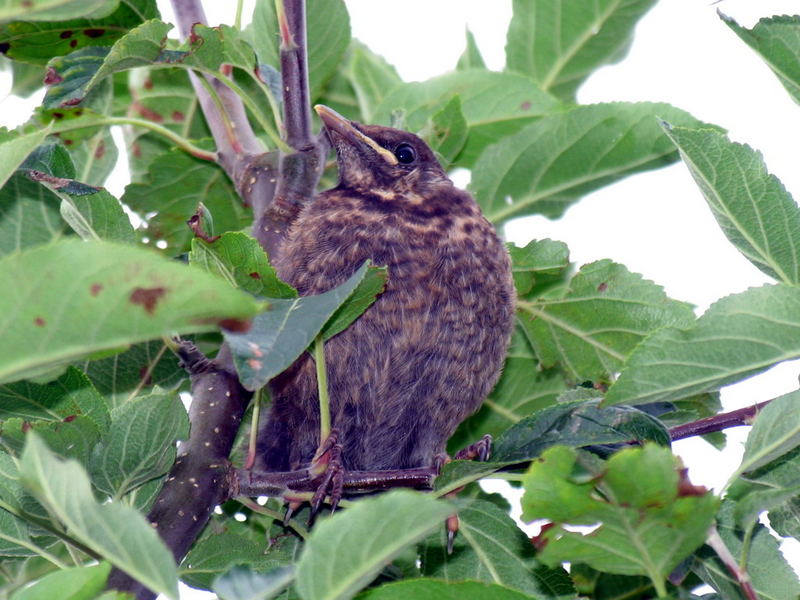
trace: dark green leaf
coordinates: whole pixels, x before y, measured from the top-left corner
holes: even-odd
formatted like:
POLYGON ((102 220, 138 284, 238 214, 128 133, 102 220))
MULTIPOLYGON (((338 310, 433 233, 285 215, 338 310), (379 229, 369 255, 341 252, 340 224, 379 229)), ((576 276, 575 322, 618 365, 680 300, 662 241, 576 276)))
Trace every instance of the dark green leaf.
POLYGON ((191 250, 189 257, 189 262, 221 277, 233 285, 256 295, 274 298, 292 298, 297 296, 297 291, 279 279, 265 252, 256 239, 239 232, 226 232, 218 239, 210 243, 197 238, 192 239, 191 250))
POLYGON ((132 29, 117 41, 110 49, 99 46, 88 46, 62 57, 57 57, 48 62, 48 72, 52 83, 49 87, 42 105, 46 108, 54 108, 74 105, 82 101, 90 91, 106 77, 118 72, 150 64, 158 57, 166 42, 166 35, 172 26, 153 18, 132 29))
POLYGON ((566 371, 574 381, 595 380, 610 380, 619 369, 632 350, 650 333, 667 326, 686 326, 694 320, 694 314, 689 305, 668 298, 661 287, 629 271, 623 266, 604 259, 584 266, 572 279, 563 297, 552 297, 518 302, 520 321, 536 354, 543 366, 550 367, 557 364, 566 371))
POLYGON ((591 401, 564 402, 538 411, 509 428, 494 443, 492 460, 500 462, 520 462, 536 458, 549 447, 557 444, 574 447, 583 447, 593 445, 622 443, 632 441, 653 441, 662 445, 669 445, 669 433, 657 419, 632 407, 618 407, 600 408, 600 399, 591 401))
POLYGON ((233 354, 234 362, 242 384, 247 389, 253 390, 261 388, 273 377, 289 366, 309 345, 343 303, 350 297, 365 277, 369 266, 365 263, 343 284, 323 294, 290 299, 271 301, 269 309, 256 316, 249 332, 242 334, 224 332, 233 354))
POLYGON ((588 193, 634 173, 661 167, 676 161, 678 157, 673 145, 660 128, 658 119, 663 118, 680 125, 697 127, 703 125, 687 113, 666 104, 644 103, 608 103, 578 106, 541 118, 485 150, 475 164, 470 188, 491 222, 500 223, 512 217, 530 214, 560 215, 568 205, 588 193))
POLYGON ((748 146, 732 142, 724 135, 714 130, 694 130, 665 126, 666 135, 673 141, 706 199, 723 232, 744 256, 765 273, 785 283, 796 285, 800 282, 800 209, 779 180, 768 172, 760 154, 748 146))
POLYGON ((0 440, 4 448, 16 455, 23 451, 29 432, 35 432, 41 439, 45 441, 52 451, 61 457, 75 459, 84 465, 88 464, 93 449, 100 439, 101 433, 100 428, 91 418, 81 415, 71 417, 59 422, 39 420, 31 422, 18 418, 11 418, 4 421, 0 433, 0 440))
POLYGON ((608 404, 638 404, 659 401, 671 401, 718 389, 762 371, 782 361, 800 357, 800 342, 796 332, 800 327, 797 317, 800 312, 800 292, 797 288, 779 284, 755 288, 723 298, 711 306, 691 327, 680 329, 670 327, 656 332, 642 342, 628 359, 619 378, 610 388, 606 398, 608 404))
POLYGON ((632 41, 634 28, 638 20, 655 4, 657 0, 599 0, 589 4, 577 3, 567 0, 513 0, 513 15, 508 32, 506 48, 507 68, 530 76, 544 89, 566 101, 573 101, 576 90, 589 75, 601 66, 621 60, 625 56, 632 41))
POLYGON ((174 462, 176 454, 175 441, 188 439, 189 423, 184 406, 175 394, 167 393, 140 397, 117 408, 112 413, 112 423, 108 434, 93 451, 90 471, 93 482, 98 489, 115 498, 120 498, 147 481, 165 474, 174 462))
POLYGON ((336 311, 323 328, 320 334, 324 340, 330 339, 351 325, 376 299, 384 291, 388 275, 386 267, 375 267, 370 265, 364 277, 352 293, 336 311))
POLYGON ((22 482, 51 513, 64 523, 71 535, 117 567, 122 569, 154 591, 162 593, 174 600, 178 598, 176 569, 170 553, 153 528, 140 513, 128 507, 115 503, 98 504, 92 493, 87 475, 81 466, 73 460, 63 461, 53 455, 36 435, 29 435, 20 463, 20 474, 22 482))
POLYGON ((197 269, 168 260, 149 250, 109 243, 64 240, 58 243, 0 258, 0 288, 7 290, 0 298, 0 381, 4 382, 31 377, 72 361, 82 356, 177 332, 215 330, 219 321, 226 319, 245 319, 254 315, 260 307, 250 296, 234 289, 218 279, 197 269))
POLYGON ((17 417, 27 420, 42 420, 57 423, 66 419, 81 415, 90 417, 101 432, 105 432, 110 424, 109 408, 87 376, 76 368, 70 367, 61 377, 47 384, 41 384, 25 381, 0 386, 0 420, 17 417))
POLYGON ((20 170, 27 171, 38 171, 45 174, 61 178, 76 179, 76 170, 70 154, 63 145, 53 142, 48 142, 39 145, 31 152, 20 166, 20 170))
POLYGON ((127 186, 121 202, 141 215, 157 213, 147 220, 147 235, 153 241, 158 240, 167 242, 167 253, 177 254, 188 250, 192 234, 186 223, 201 203, 210 211, 216 228, 220 231, 238 231, 247 225, 247 214, 229 179, 221 167, 194 158, 179 150, 173 150, 151 160, 146 183, 133 183, 127 186))
POLYGON ((69 228, 60 217, 60 200, 50 191, 40 184, 30 179, 27 173, 21 171, 12 175, 10 179, 0 190, 0 256, 57 240, 64 235, 69 228))
POLYGON ((113 408, 129 400, 142 389, 148 389, 153 386, 158 386, 163 389, 172 389, 189 375, 179 366, 177 357, 167 349, 162 341, 135 344, 129 350, 115 354, 111 357, 83 362, 80 367, 92 381, 99 392, 105 396, 109 406, 113 408))
MULTIPOLYGON (((70 12, 60 10, 49 18, 37 17, 35 23, 29 8, 17 17, 25 20, 0 24, 0 43, 8 43, 7 57, 43 66, 52 57, 65 55, 87 46, 110 46, 130 29, 149 19, 158 18, 159 14, 154 0, 121 0, 117 7, 117 0, 68 0, 60 4, 73 6, 70 12), (92 3, 117 9, 107 16, 90 17, 92 3)), ((40 69, 39 88, 42 83, 44 70, 40 69)), ((45 4, 54 5, 51 0, 45 4)))
POLYGON ((415 543, 444 521, 455 510, 451 505, 422 494, 406 490, 395 490, 379 496, 362 500, 346 511, 338 513, 316 525, 307 541, 297 566, 296 588, 304 600, 341 600, 349 598, 372 581, 388 561, 405 548, 415 543))

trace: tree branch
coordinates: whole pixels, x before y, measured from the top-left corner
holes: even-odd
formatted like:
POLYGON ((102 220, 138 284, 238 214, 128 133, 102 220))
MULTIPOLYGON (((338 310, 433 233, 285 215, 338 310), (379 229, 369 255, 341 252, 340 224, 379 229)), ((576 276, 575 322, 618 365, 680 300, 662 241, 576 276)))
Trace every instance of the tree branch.
POLYGON ((727 428, 737 426, 749 425, 763 407, 770 403, 771 399, 758 404, 726 413, 722 413, 709 417, 688 423, 673 427, 669 431, 672 442, 673 441, 720 431, 727 428))

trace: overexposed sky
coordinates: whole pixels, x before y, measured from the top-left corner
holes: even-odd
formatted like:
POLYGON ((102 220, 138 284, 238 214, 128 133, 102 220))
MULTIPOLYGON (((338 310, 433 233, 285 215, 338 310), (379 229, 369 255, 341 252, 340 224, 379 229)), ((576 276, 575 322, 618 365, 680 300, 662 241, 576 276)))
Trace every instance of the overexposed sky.
MULTIPOLYGON (((764 63, 716 16, 718 9, 749 28, 761 17, 800 12, 798 0, 662 0, 641 22, 629 56, 621 63, 600 70, 579 92, 580 103, 623 100, 668 102, 704 120, 727 128, 733 140, 749 144, 763 153, 769 170, 780 178, 790 192, 800 193, 800 110, 764 63)), ((524 245, 529 239, 549 237, 567 242, 578 265, 609 257, 665 287, 670 296, 695 304, 700 312, 718 298, 770 281, 726 241, 684 165, 678 164, 662 170, 640 174, 588 196, 556 222, 537 217, 522 219, 506 227, 508 239, 524 245)), ((471 29, 490 68, 503 69, 505 33, 511 14, 511 0, 345 0, 350 11, 353 34, 394 65, 407 80, 420 80, 452 70, 463 49, 465 26, 471 29)), ((679 442, 675 448, 689 467, 692 481, 719 489, 738 462, 746 429, 731 430, 729 448, 721 455, 699 440, 679 442)), ((729 411, 797 389, 799 367, 795 361, 723 391, 723 402, 729 411)), ((25 120, 33 104, 3 99, 0 123, 13 126, 25 120)), ((210 25, 233 21, 234 2, 205 2, 210 25)), ((800 544, 792 542, 790 556, 796 568, 800 570, 800 544)), ((0 98, 9 87, 8 73, 0 73, 0 98)), ((125 182, 110 183, 108 187, 118 194, 125 182)), ((160 1, 165 20, 172 18, 167 6, 160 1)))

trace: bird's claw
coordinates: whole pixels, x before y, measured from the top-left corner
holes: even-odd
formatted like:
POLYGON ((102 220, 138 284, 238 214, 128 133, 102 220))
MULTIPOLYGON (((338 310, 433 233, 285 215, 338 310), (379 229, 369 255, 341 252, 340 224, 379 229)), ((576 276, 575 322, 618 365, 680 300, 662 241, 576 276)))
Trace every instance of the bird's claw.
POLYGON ((459 451, 455 454, 454 459, 459 460, 477 460, 480 462, 486 462, 489 458, 491 453, 492 439, 491 435, 485 434, 479 441, 468 446, 459 451))
POLYGON ((310 470, 324 472, 323 478, 316 490, 310 502, 311 509, 309 519, 309 525, 312 524, 326 497, 329 498, 331 513, 335 511, 343 495, 344 479, 344 469, 341 459, 342 446, 338 441, 338 430, 332 430, 329 436, 321 445, 312 463, 310 470))

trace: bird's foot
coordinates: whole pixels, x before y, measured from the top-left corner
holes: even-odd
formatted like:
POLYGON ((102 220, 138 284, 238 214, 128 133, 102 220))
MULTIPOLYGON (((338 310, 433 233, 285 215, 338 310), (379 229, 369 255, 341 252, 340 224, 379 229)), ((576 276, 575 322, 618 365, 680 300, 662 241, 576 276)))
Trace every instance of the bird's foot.
POLYGON ((479 441, 468 446, 457 452, 454 457, 455 460, 477 460, 480 462, 486 462, 489 458, 491 453, 492 439, 491 435, 485 434, 479 441))
POLYGON ((326 440, 322 443, 310 465, 309 470, 312 474, 323 474, 323 477, 310 502, 311 510, 308 523, 311 524, 319 511, 326 497, 329 498, 331 513, 335 511, 343 495, 345 471, 341 459, 342 445, 338 442, 339 434, 338 430, 333 429, 326 440))
MULTIPOLYGON (((477 460, 481 462, 486 462, 491 454, 492 436, 487 434, 482 437, 479 441, 468 446, 457 452, 453 458, 455 460, 477 460)), ((459 520, 457 515, 451 515, 446 521, 447 543, 447 553, 452 555, 454 541, 460 525, 459 520)), ((442 467, 451 460, 446 454, 440 454, 435 456, 433 466, 438 474, 442 467)), ((464 488, 459 488, 448 493, 447 498, 454 498, 464 488)))

